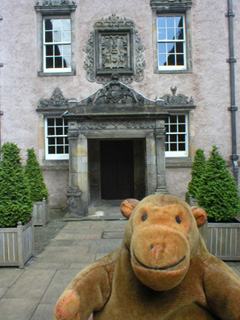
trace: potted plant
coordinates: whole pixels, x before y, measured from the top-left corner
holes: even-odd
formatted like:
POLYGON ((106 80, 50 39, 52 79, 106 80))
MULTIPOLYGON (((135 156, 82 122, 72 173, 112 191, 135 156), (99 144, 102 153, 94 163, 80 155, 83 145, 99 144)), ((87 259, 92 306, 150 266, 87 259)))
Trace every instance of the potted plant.
POLYGON ((186 199, 190 206, 193 206, 197 205, 197 197, 198 189, 200 185, 201 178, 206 168, 206 160, 204 152, 202 149, 198 149, 195 154, 193 163, 191 171, 191 176, 192 178, 188 185, 188 192, 186 195, 186 199))
POLYGON ((205 234, 206 245, 211 253, 225 260, 240 260, 240 223, 234 218, 240 213, 240 205, 237 185, 234 179, 226 167, 225 161, 219 153, 217 147, 213 146, 210 156, 207 162, 206 169, 202 176, 197 194, 198 205, 206 210, 208 217, 207 231, 205 234))
POLYGON ((1 152, 2 158, 0 164, 0 266, 18 266, 22 268, 27 260, 33 255, 33 228, 31 218, 31 213, 33 206, 31 199, 26 177, 25 177, 20 157, 20 149, 13 143, 8 142, 3 145, 1 152))
POLYGON ((30 191, 31 200, 34 202, 34 207, 32 212, 33 224, 36 225, 40 225, 45 226, 49 220, 48 207, 47 198, 49 194, 44 181, 42 172, 40 166, 33 148, 27 150, 27 162, 25 168, 25 174, 27 178, 30 191))

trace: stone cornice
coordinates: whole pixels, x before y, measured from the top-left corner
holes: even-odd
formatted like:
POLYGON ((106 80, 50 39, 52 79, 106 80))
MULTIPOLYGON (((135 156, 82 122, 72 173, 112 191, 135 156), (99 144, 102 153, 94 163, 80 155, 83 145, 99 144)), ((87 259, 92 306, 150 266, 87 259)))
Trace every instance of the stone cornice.
POLYGON ((180 6, 191 6, 192 4, 192 0, 150 0, 150 5, 153 7, 170 6, 177 6, 175 5, 180 6))
POLYGON ((35 4, 35 9, 37 12, 46 13, 51 13, 55 14, 62 13, 69 13, 75 10, 77 6, 75 1, 71 0, 45 0, 39 1, 37 0, 35 4))

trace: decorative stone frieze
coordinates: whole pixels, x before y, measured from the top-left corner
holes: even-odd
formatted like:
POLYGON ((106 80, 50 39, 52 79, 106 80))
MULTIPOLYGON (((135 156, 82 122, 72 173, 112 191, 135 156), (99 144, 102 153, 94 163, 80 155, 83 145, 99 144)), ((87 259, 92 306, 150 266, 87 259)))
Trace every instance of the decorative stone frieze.
POLYGON ((74 5, 75 7, 76 3, 76 2, 72 0, 71 1, 69 0, 45 0, 39 1, 37 0, 36 2, 36 6, 40 5, 43 6, 69 6, 74 5))
POLYGON ((71 100, 76 100, 73 98, 65 98, 62 92, 59 87, 58 87, 54 89, 54 90, 51 97, 48 99, 40 99, 38 102, 37 110, 35 111, 39 112, 52 111, 56 111, 56 112, 60 111, 62 113, 67 110, 67 109, 69 106, 68 101, 71 100))
POLYGON ((155 122, 153 121, 149 121, 145 120, 147 121, 108 121, 96 122, 92 121, 84 122, 79 124, 79 130, 103 130, 122 129, 151 129, 155 128, 155 122))
POLYGON ((155 8, 162 6, 185 6, 192 5, 192 0, 150 0, 150 4, 153 8, 157 7, 155 8))
POLYGON ((194 105, 194 101, 192 97, 190 98, 183 94, 176 94, 177 90, 177 87, 175 86, 171 86, 170 91, 171 89, 172 94, 167 94, 160 98, 164 100, 163 102, 162 102, 164 106, 170 106, 174 105, 181 106, 185 106, 194 105))
POLYGON ((110 15, 112 16, 96 21, 94 24, 94 30, 90 34, 87 44, 83 50, 87 53, 87 55, 84 63, 84 67, 87 72, 86 74, 87 78, 90 82, 95 82, 104 84, 108 83, 113 73, 118 73, 121 81, 124 83, 130 83, 134 81, 141 81, 144 75, 145 61, 142 53, 145 48, 142 43, 141 38, 136 30, 134 21, 126 18, 121 18, 115 15, 110 15))

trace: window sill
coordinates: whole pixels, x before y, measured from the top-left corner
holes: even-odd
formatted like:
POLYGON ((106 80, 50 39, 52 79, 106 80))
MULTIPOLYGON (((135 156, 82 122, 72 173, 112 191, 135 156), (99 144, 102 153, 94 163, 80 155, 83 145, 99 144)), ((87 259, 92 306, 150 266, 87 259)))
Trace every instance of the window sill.
POLYGON ((192 166, 193 161, 191 157, 178 157, 180 158, 174 157, 176 158, 166 158, 166 168, 191 168, 192 166))
POLYGON ((38 74, 38 76, 43 77, 51 77, 55 76, 57 77, 62 76, 60 77, 65 76, 74 76, 76 75, 76 71, 68 72, 60 72, 56 73, 58 72, 54 73, 54 72, 49 73, 45 73, 41 71, 39 71, 38 74))
POLYGON ((172 73, 176 74, 193 73, 192 69, 186 69, 182 70, 154 70, 154 74, 174 74, 172 73))

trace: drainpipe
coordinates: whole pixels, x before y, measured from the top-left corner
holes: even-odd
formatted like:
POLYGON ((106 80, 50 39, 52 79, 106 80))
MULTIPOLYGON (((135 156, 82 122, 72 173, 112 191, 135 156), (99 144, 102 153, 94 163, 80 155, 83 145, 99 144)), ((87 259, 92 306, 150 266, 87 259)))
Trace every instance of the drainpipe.
POLYGON ((229 37, 229 59, 227 59, 227 61, 230 65, 230 81, 231 101, 231 105, 228 109, 231 113, 232 147, 232 153, 230 156, 231 161, 232 159, 233 165, 233 174, 237 184, 238 186, 238 171, 239 173, 238 162, 239 157, 237 154, 237 138, 236 117, 236 113, 238 109, 235 102, 235 72, 234 65, 237 61, 234 57, 234 48, 233 25, 233 19, 235 15, 234 14, 232 10, 232 0, 228 0, 228 12, 225 17, 228 17, 229 37))

